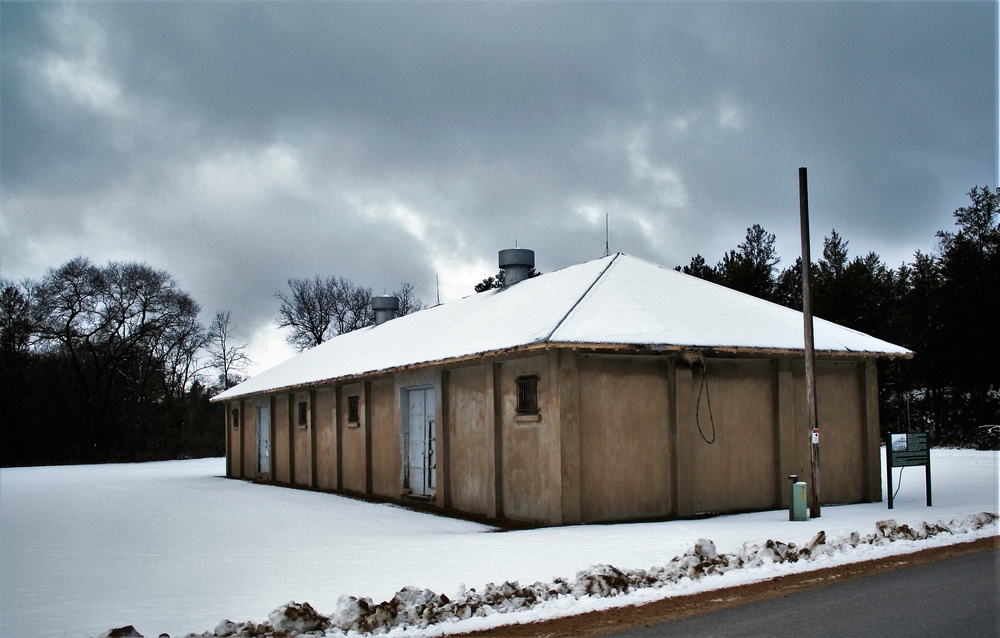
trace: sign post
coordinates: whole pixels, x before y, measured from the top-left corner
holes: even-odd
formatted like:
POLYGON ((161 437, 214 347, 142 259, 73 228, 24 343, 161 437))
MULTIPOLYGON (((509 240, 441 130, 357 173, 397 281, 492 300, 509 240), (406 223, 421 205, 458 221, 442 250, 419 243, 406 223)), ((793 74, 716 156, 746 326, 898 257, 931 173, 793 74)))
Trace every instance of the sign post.
POLYGON ((893 494, 892 469, 896 467, 918 466, 925 465, 925 476, 926 506, 932 506, 931 471, 928 437, 926 432, 918 433, 896 434, 889 434, 886 443, 886 456, 888 499, 888 509, 893 509, 893 494))

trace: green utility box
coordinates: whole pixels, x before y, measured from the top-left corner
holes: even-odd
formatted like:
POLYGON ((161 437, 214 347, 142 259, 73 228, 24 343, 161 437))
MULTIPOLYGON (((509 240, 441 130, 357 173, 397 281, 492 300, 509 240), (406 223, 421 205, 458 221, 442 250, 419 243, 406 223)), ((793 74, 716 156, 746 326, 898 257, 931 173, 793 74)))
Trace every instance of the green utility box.
POLYGON ((805 482, 800 481, 791 484, 791 489, 789 509, 789 520, 794 521, 808 521, 807 498, 807 486, 805 482))

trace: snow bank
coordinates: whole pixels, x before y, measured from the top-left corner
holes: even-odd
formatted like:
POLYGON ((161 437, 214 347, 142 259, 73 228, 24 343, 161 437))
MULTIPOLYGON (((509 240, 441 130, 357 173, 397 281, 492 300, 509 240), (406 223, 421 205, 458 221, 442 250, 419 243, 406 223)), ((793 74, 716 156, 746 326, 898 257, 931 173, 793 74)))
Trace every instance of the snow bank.
MULTIPOLYGON (((851 555, 861 546, 883 547, 899 541, 920 542, 942 534, 958 536, 984 531, 995 535, 998 514, 983 512, 947 522, 923 523, 913 526, 890 519, 877 522, 875 531, 862 536, 857 531, 828 541, 825 531, 820 531, 804 546, 773 540, 760 543, 746 543, 735 553, 720 553, 711 539, 699 539, 691 550, 663 565, 647 569, 620 569, 611 565, 597 565, 578 572, 572 581, 563 578, 521 586, 517 581, 486 585, 482 592, 462 589, 453 599, 426 589, 410 586, 402 588, 391 599, 376 604, 369 598, 342 595, 330 617, 317 613, 310 604, 290 602, 271 613, 269 623, 235 623, 223 619, 212 633, 190 634, 185 638, 254 637, 292 638, 308 636, 402 635, 426 635, 444 632, 427 630, 439 625, 451 625, 450 632, 479 630, 466 620, 509 614, 510 619, 490 624, 494 626, 520 621, 512 615, 546 606, 571 610, 576 602, 579 610, 590 609, 585 600, 623 596, 647 589, 665 590, 669 596, 680 582, 717 578, 712 588, 726 586, 718 577, 735 570, 761 570, 769 565, 789 563, 817 563, 820 558, 837 554, 851 555)), ((138 636, 131 627, 127 627, 132 633, 107 633, 101 637, 138 636)), ((814 565, 805 570, 818 568, 823 565, 814 565)))

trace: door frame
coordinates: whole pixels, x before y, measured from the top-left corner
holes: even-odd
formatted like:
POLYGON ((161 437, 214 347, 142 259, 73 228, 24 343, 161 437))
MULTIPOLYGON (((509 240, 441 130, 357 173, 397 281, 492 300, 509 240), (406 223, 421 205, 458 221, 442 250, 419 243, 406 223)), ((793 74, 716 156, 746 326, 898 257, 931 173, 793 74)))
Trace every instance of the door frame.
POLYGON ((256 453, 255 468, 257 476, 269 478, 271 473, 271 425, 273 418, 270 397, 256 400, 255 407, 256 440, 255 449, 256 453), (266 413, 266 419, 262 418, 266 413))
POLYGON ((422 385, 402 388, 401 433, 401 487, 404 494, 420 498, 434 498, 438 492, 437 479, 437 460, 438 452, 437 439, 439 435, 439 422, 436 412, 436 387, 432 385, 422 385), (411 482, 413 469, 412 454, 414 447, 411 440, 413 433, 411 421, 411 399, 414 393, 422 393, 423 407, 423 427, 420 431, 422 453, 420 461, 423 477, 421 484, 415 487, 411 482))

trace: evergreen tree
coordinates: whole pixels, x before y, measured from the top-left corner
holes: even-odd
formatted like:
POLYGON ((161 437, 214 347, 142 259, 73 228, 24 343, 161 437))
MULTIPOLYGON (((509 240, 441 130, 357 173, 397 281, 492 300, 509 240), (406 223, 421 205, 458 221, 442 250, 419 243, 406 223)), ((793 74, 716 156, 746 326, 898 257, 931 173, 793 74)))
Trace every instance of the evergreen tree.
POLYGON ((775 235, 767 232, 758 224, 754 224, 747 232, 745 239, 736 249, 729 251, 715 269, 719 283, 736 290, 764 299, 773 299, 776 281, 775 276, 776 267, 780 260, 776 253, 775 244, 775 235))
POLYGON ((958 229, 956 233, 938 232, 941 243, 940 265, 942 282, 938 305, 941 315, 941 335, 949 344, 955 362, 948 367, 948 383, 963 405, 959 416, 966 438, 974 437, 977 426, 997 423, 1000 382, 1000 331, 997 327, 1000 310, 1000 229, 997 222, 1000 211, 1000 188, 993 190, 976 186, 968 194, 972 203, 953 212, 958 229))
MULTIPOLYGON (((774 301, 791 308, 801 311, 803 310, 803 279, 802 260, 800 256, 792 266, 785 269, 778 275, 774 292, 774 301)), ((814 268, 811 272, 816 272, 814 268)))
MULTIPOLYGON (((501 268, 496 275, 490 276, 485 278, 479 283, 474 286, 474 292, 479 293, 494 289, 498 289, 503 287, 505 282, 505 271, 501 268)), ((529 267, 528 278, 533 278, 542 274, 533 267, 529 267)))
POLYGON ((683 267, 676 267, 675 270, 710 281, 717 281, 718 277, 714 268, 708 265, 702 255, 698 254, 693 257, 688 265, 683 267))

